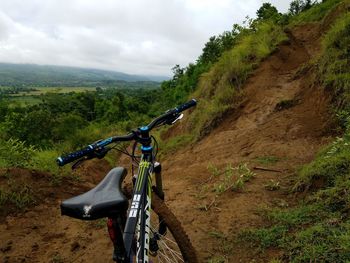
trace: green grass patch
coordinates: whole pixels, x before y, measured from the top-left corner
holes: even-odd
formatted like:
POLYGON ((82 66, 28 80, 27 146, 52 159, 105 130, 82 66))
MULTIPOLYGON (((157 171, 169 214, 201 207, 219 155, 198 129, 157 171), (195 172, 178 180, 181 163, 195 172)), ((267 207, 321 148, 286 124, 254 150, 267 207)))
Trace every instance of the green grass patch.
POLYGON ((303 12, 302 12, 294 17, 292 17, 290 22, 290 26, 294 26, 300 24, 304 24, 306 23, 319 21, 323 19, 328 13, 336 7, 339 3, 344 2, 344 0, 325 0, 327 1, 323 1, 320 3, 316 4, 309 9, 303 12))
POLYGON ((259 249, 265 249, 271 247, 279 247, 281 242, 283 242, 287 233, 288 229, 287 227, 283 226, 274 226, 270 228, 251 229, 247 230, 240 231, 242 232, 239 234, 239 239, 250 244, 255 247, 256 247, 257 244, 259 249))
POLYGON ((213 186, 212 190, 218 195, 223 193, 229 190, 234 191, 238 191, 243 189, 245 184, 255 177, 255 173, 251 171, 246 163, 242 163, 237 166, 233 168, 231 164, 226 165, 226 167, 221 172, 218 168, 211 164, 208 165, 208 169, 211 173, 213 177, 216 177, 216 181, 213 186))
POLYGON ((25 96, 21 95, 23 96, 11 96, 8 98, 10 103, 10 107, 14 107, 18 106, 23 107, 32 106, 41 103, 41 99, 39 97, 28 95, 29 96, 25 96))
POLYGON ((343 220, 341 213, 327 211, 327 208, 321 204, 313 203, 311 204, 302 204, 295 208, 286 210, 276 210, 268 211, 265 216, 272 226, 256 229, 251 229, 243 230, 239 236, 241 240, 262 251, 269 248, 278 248, 283 250, 284 254, 282 258, 288 262, 311 262, 316 260, 318 262, 347 262, 350 258, 349 249, 350 229, 348 220, 343 220))
POLYGON ((318 67, 318 74, 322 84, 334 93, 334 98, 337 102, 337 107, 344 109, 348 112, 350 111, 350 59, 349 61, 350 53, 350 13, 348 12, 338 18, 327 34, 324 36, 322 43, 323 51, 317 63, 318 67))
POLYGON ((23 96, 34 96, 43 95, 47 93, 67 93, 74 92, 79 93, 89 91, 96 91, 96 88, 94 87, 33 87, 32 90, 26 91, 22 91, 16 94, 11 95, 12 97, 23 96))
POLYGON ((22 142, 16 139, 10 139, 8 140, 0 140, 0 168, 15 167, 19 167, 24 168, 29 166, 31 162, 33 156, 36 152, 34 148, 35 147, 29 146, 30 147, 27 146, 22 142))

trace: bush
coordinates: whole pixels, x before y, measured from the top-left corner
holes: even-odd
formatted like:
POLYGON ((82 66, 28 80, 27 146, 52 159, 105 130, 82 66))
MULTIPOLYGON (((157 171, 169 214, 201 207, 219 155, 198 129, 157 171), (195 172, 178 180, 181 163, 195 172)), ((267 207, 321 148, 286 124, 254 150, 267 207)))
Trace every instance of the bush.
POLYGON ((0 166, 1 168, 8 167, 27 167, 31 164, 32 160, 33 157, 36 152, 33 146, 27 146, 22 142, 16 139, 11 139, 7 140, 0 140, 0 166))

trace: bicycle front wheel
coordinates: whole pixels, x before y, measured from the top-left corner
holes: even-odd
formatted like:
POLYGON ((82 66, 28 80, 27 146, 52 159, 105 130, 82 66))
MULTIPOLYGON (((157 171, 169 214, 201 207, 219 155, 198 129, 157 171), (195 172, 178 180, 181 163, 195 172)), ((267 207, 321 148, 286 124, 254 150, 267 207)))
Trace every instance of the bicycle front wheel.
POLYGON ((181 262, 196 263, 198 262, 195 250, 190 241, 181 224, 162 199, 158 197, 154 192, 152 195, 152 204, 151 227, 150 252, 150 262, 156 263, 161 262, 181 262), (158 229, 162 228, 162 225, 166 225, 167 231, 164 233, 158 229))

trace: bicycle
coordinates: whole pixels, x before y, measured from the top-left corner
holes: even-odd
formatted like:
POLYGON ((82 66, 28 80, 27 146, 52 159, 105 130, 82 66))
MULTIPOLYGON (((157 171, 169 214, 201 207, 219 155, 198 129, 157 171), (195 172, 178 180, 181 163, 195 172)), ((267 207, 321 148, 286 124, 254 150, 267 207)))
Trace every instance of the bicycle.
POLYGON ((107 223, 108 231, 114 247, 113 260, 119 263, 125 263, 136 262, 140 263, 155 262, 186 262, 193 263, 198 262, 195 251, 188 237, 179 222, 164 202, 164 194, 162 185, 161 166, 156 160, 158 148, 157 140, 149 133, 153 129, 167 124, 172 125, 183 117, 182 112, 196 105, 196 99, 192 100, 167 112, 154 120, 146 126, 141 127, 124 136, 114 136, 94 143, 78 151, 59 157, 56 162, 61 166, 75 161, 72 167, 73 169, 83 161, 95 158, 102 158, 111 150, 115 149, 131 157, 132 161, 132 175, 137 167, 137 172, 132 181, 132 185, 127 186, 122 189, 122 183, 127 173, 125 168, 119 167, 112 169, 99 184, 88 192, 66 200, 61 203, 61 214, 83 220, 93 220, 103 218, 108 218, 107 223), (131 154, 125 148, 118 147, 119 143, 134 141, 131 154), (136 155, 138 144, 141 144, 141 156, 136 155), (155 185, 152 185, 152 174, 155 178, 155 185), (112 143, 116 144, 112 147, 106 147, 112 143), (128 199, 131 199, 130 206, 128 199))

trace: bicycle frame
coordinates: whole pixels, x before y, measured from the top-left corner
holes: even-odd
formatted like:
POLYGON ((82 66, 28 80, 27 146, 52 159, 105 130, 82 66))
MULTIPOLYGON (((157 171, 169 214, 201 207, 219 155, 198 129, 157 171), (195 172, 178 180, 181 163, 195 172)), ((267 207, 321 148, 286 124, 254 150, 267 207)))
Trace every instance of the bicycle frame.
POLYGON ((132 257, 132 247, 135 236, 135 231, 138 230, 137 243, 139 244, 137 247, 136 256, 137 262, 148 263, 150 232, 150 224, 152 184, 152 177, 154 165, 153 154, 152 155, 153 149, 151 146, 146 146, 142 145, 141 150, 142 150, 142 154, 138 169, 138 175, 135 182, 133 194, 123 236, 127 261, 132 257))

